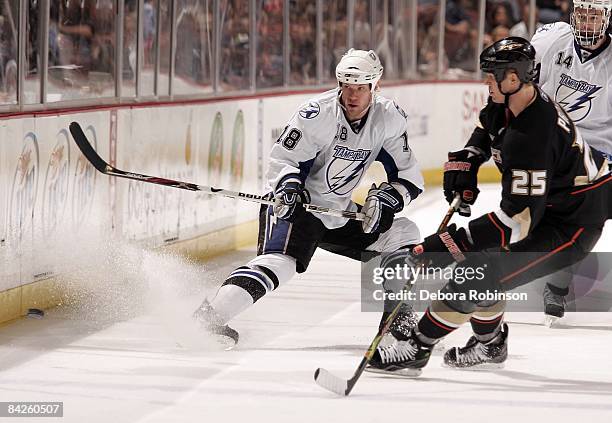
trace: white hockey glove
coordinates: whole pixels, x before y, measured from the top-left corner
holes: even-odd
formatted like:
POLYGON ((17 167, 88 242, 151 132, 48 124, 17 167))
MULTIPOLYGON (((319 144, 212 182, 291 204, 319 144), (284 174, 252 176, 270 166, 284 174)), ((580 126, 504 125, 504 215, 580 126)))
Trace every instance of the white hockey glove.
POLYGON ((274 215, 283 220, 294 221, 299 211, 303 209, 300 203, 310 203, 310 194, 304 187, 300 179, 295 175, 286 175, 279 183, 274 193, 274 202, 273 209, 274 215))
POLYGON ((395 213, 400 212, 404 206, 404 201, 401 194, 391 185, 387 182, 383 182, 377 187, 373 184, 368 193, 362 211, 365 215, 362 225, 364 233, 384 233, 391 227, 393 222, 395 213))

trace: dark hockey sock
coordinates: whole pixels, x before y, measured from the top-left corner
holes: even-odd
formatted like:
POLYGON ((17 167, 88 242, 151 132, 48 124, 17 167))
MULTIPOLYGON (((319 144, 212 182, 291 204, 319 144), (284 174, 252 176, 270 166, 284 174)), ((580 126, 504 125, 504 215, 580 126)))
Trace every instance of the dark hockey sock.
POLYGON ((420 320, 417 326, 419 334, 419 338, 424 342, 432 344, 436 342, 458 328, 460 324, 456 324, 440 317, 436 312, 432 311, 431 306, 430 306, 420 320))
POLYGON ((470 320, 471 325, 475 336, 481 342, 485 343, 491 340, 497 336, 500 332, 504 314, 500 312, 500 314, 493 316, 490 318, 473 315, 470 320))
POLYGON ((243 289, 249 293, 253 299, 253 303, 263 297, 266 293, 275 289, 278 287, 278 280, 272 271, 262 266, 254 266, 254 268, 247 266, 241 266, 231 273, 222 286, 229 285, 234 285, 243 289))
POLYGON ((385 293, 384 309, 385 313, 390 313, 402 300, 390 300, 389 298, 394 297, 390 294, 396 294, 400 292, 405 288, 412 289, 412 284, 407 284, 408 281, 405 276, 401 273, 400 269, 403 269, 406 265, 406 257, 409 255, 408 248, 402 248, 390 253, 381 254, 381 262, 380 267, 383 268, 384 281, 382 283, 385 293))
POLYGON ((556 295, 562 296, 564 297, 568 295, 569 293, 569 287, 563 288, 558 287, 547 282, 547 286, 550 291, 556 295))

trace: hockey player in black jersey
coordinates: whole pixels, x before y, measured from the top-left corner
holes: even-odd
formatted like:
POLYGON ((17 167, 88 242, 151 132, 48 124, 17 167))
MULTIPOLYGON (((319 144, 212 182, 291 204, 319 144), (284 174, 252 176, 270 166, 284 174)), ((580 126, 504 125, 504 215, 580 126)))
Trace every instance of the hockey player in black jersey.
MULTIPOLYGON (((609 110, 612 99, 612 69, 608 66, 612 59, 611 37, 608 31, 612 9, 612 0, 574 0, 570 23, 558 22, 545 25, 536 32, 531 41, 536 51, 536 65, 539 69, 537 82, 543 91, 559 102, 579 129, 584 139, 592 148, 601 151, 612 162, 612 115, 609 110)), ((566 299, 571 301, 572 281, 579 268, 580 263, 546 277, 543 292, 545 324, 550 327, 560 318, 564 316, 567 305, 566 299)))
POLYGON ((492 157, 502 175, 502 198, 499 209, 472 220, 465 229, 450 225, 445 232, 427 236, 424 242, 411 250, 409 261, 442 268, 456 262, 456 269, 485 268, 485 278, 464 281, 450 280, 441 291, 451 299, 433 301, 409 336, 399 338, 389 346, 379 347, 370 364, 377 370, 417 376, 427 363, 434 345, 442 338, 469 320, 474 333, 464 348, 451 348, 444 356, 444 364, 451 367, 500 367, 506 359, 508 330, 502 319, 506 302, 477 298, 469 292, 500 294, 570 265, 584 258, 600 237, 605 221, 611 218, 612 179, 604 156, 588 147, 568 115, 533 83, 535 52, 530 42, 518 37, 509 37, 490 46, 481 53, 480 66, 485 75, 490 94, 489 102, 480 113, 479 122, 463 150, 449 154, 449 161, 445 164, 444 191, 448 201, 458 193, 465 204, 473 204, 478 194, 477 175, 480 165, 492 157))

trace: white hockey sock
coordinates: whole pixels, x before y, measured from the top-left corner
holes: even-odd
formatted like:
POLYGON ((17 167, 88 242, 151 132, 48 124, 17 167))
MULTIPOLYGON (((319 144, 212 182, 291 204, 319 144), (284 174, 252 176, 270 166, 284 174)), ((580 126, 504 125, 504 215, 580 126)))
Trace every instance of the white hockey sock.
POLYGON ((218 313, 224 324, 248 308, 262 297, 290 279, 295 273, 295 259, 282 254, 266 254, 255 257, 246 266, 242 266, 234 270, 219 289, 211 304, 214 310, 218 313))
POLYGON ((214 299, 212 300, 211 305, 222 320, 223 324, 225 324, 230 320, 248 308, 253 304, 253 298, 247 291, 240 287, 235 285, 224 285, 219 288, 214 299))

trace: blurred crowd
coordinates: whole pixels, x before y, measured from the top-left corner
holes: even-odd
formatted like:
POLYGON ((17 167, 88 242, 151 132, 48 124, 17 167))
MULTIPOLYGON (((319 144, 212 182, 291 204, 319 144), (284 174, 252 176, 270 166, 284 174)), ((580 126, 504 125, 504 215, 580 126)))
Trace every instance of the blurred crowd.
MULTIPOLYGON (((416 0, 417 28, 412 28, 412 9, 408 0, 355 0, 351 26, 348 20, 347 0, 327 0, 322 3, 323 11, 322 28, 317 28, 316 0, 289 0, 288 48, 284 49, 284 0, 254 0, 256 40, 255 65, 251 65, 251 41, 250 0, 218 0, 219 10, 213 10, 213 0, 175 0, 176 50, 174 64, 173 92, 179 94, 210 92, 215 79, 215 59, 219 60, 217 89, 223 91, 251 89, 254 82, 257 89, 284 86, 307 86, 333 81, 335 64, 348 47, 376 50, 385 66, 386 77, 398 79, 440 77, 440 62, 444 75, 452 77, 453 72, 468 77, 475 69, 476 57, 482 47, 509 35, 528 37, 529 2, 525 0, 487 0, 483 44, 478 46, 479 0, 446 0, 443 57, 438 59, 440 0, 416 0), (322 43, 321 76, 317 78, 317 41, 319 35, 322 43), (219 23, 219 53, 214 52, 216 18, 219 23), (352 46, 347 44, 352 33, 352 46)), ((67 87, 75 87, 83 96, 102 95, 115 88, 117 60, 121 60, 123 95, 134 95, 138 60, 138 0, 124 0, 123 22, 117 22, 116 0, 50 0, 48 35, 48 91, 60 98, 67 87), (116 32, 123 30, 123 43, 117 56, 116 32)), ((0 1, 0 103, 10 102, 17 85, 17 44, 19 4, 27 4, 26 78, 34 78, 40 74, 40 0, 0 1)), ((140 95, 167 94, 169 89, 172 2, 168 0, 144 0, 142 23, 142 43, 140 95)), ((537 25, 569 19, 570 0, 537 0, 537 25)))
MULTIPOLYGON (((482 41, 482 45, 478 45, 479 5, 478 0, 447 0, 445 19, 445 55, 444 62, 448 68, 469 71, 475 71, 475 56, 485 47, 501 39, 511 36, 518 36, 528 39, 532 38, 529 32, 530 3, 528 0, 487 0, 486 6, 484 35, 482 41)), ((545 24, 558 21, 569 21, 571 0, 536 0, 535 16, 535 30, 545 24)), ((437 15, 437 3, 429 0, 419 0, 419 13, 428 16, 432 14, 437 15)), ((427 45, 427 38, 433 37, 437 40, 438 35, 436 26, 432 31, 430 26, 424 25, 419 27, 419 37, 426 40, 422 43, 427 45)), ((425 56, 422 61, 426 63, 432 60, 426 56, 437 50, 426 48, 418 53, 425 56)))
MULTIPOLYGON (((405 78, 432 75, 437 72, 437 58, 439 30, 439 0, 418 0, 417 53, 420 75, 412 75, 407 72, 409 66, 400 59, 410 45, 408 40, 409 34, 410 8, 400 9, 400 16, 394 20, 395 10, 388 4, 396 4, 390 0, 382 1, 355 0, 353 21, 353 42, 351 47, 376 50, 383 62, 388 76, 395 78, 405 78), (393 61, 391 47, 395 42, 399 47, 397 54, 401 57, 393 61), (372 27, 371 18, 373 5, 379 17, 372 27)), ((469 73, 475 71, 476 57, 482 48, 510 35, 530 38, 529 28, 530 4, 528 0, 486 0, 484 36, 482 40, 482 47, 478 45, 479 0, 447 0, 445 13, 444 54, 443 62, 445 70, 456 69, 469 73)), ((316 83, 316 9, 314 0, 290 0, 290 22, 289 85, 309 85, 316 83)), ((283 18, 283 0, 259 0, 257 26, 258 45, 257 52, 257 87, 282 86, 283 76, 282 26, 283 18)), ((323 52, 323 81, 333 80, 335 65, 347 47, 347 1, 324 1, 322 38, 323 52)), ((233 62, 239 65, 248 63, 248 14, 228 13, 228 28, 240 27, 223 45, 223 56, 228 58, 226 66, 233 62), (234 19, 241 24, 233 24, 234 19)), ((571 0, 536 0, 536 29, 544 24, 557 21, 569 21, 571 0)), ((236 86, 238 80, 246 83, 241 72, 246 66, 227 66, 222 74, 229 86, 236 86)), ((240 1, 227 1, 229 10, 235 10, 240 1)))

